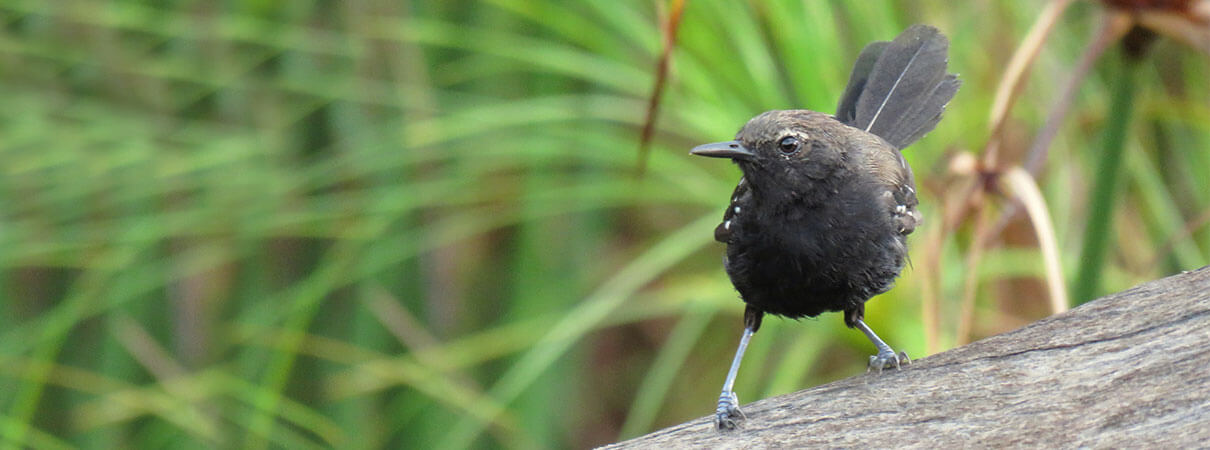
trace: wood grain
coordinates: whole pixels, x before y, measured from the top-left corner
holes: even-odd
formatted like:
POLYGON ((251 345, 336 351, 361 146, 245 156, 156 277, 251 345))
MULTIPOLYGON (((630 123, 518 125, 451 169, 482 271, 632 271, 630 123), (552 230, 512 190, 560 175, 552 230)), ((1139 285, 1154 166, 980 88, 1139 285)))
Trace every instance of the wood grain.
MULTIPOLYGON (((1015 330, 916 361, 900 371, 866 374, 742 406, 749 418, 740 430, 725 434, 714 431, 711 415, 617 444, 609 448, 681 448, 890 447, 1134 447, 1161 448, 1210 447, 1210 266, 1141 285, 1015 330)), ((704 400, 703 412, 712 411, 704 400)))

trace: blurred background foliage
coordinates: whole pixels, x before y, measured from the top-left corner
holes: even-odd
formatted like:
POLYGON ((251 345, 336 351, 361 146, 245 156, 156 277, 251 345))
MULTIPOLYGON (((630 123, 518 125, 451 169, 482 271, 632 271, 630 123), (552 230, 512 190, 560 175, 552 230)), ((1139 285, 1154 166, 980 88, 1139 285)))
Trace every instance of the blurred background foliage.
MULTIPOLYGON (((686 156, 692 145, 729 138, 750 117, 767 109, 833 109, 856 53, 869 41, 889 39, 911 23, 932 23, 952 38, 951 67, 965 82, 938 129, 905 152, 919 179, 926 225, 911 238, 916 250, 935 232, 938 265, 915 263, 892 291, 869 303, 868 320, 888 341, 917 358, 1049 315, 1041 258, 1028 222, 1018 216, 991 240, 977 266, 968 264, 971 224, 942 229, 942 201, 962 185, 951 161, 984 145, 995 90, 1007 63, 1045 1, 767 1, 695 0, 686 2, 645 173, 637 176, 638 146, 670 4, 653 0, 307 1, 4 0, 0 5, 0 438, 9 445, 44 448, 583 447, 604 444, 711 413, 741 327, 741 305, 720 266, 722 248, 711 236, 739 173, 731 164, 686 156), (935 321, 921 307, 925 280, 936 280, 935 321), (976 280, 971 316, 958 314, 967 278, 976 280)), ((1210 239, 1204 224, 1210 205, 1210 76, 1205 53, 1161 38, 1138 68, 1119 181, 1098 292, 1105 293, 1207 263, 1210 239)), ((1117 50, 1110 50, 1080 86, 1038 182, 1052 216, 1065 278, 1077 272, 1090 188, 1105 130, 1117 50)), ((736 390, 746 402, 861 373, 872 346, 834 314, 806 321, 768 320, 751 347, 736 390)), ((1079 1, 1059 19, 1002 131, 1002 160, 1018 165, 1065 79, 1091 39, 1103 6, 1079 1)))

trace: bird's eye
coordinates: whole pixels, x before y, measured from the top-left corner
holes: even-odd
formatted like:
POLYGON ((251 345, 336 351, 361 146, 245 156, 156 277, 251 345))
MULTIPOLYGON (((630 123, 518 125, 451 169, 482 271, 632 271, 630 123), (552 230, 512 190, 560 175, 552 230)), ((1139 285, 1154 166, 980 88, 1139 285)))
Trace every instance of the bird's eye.
POLYGON ((800 142, 798 138, 791 136, 787 136, 782 139, 778 144, 780 151, 786 154, 792 154, 796 152, 800 149, 800 142))

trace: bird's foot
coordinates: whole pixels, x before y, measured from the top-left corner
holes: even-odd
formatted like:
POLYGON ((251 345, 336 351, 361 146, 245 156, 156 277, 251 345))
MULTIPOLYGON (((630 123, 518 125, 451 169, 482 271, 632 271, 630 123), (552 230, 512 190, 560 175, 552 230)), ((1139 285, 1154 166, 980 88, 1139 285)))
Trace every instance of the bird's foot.
POLYGON ((867 371, 873 370, 880 372, 884 369, 893 367, 896 369, 900 369, 901 364, 909 364, 912 362, 905 352, 901 351, 897 353, 888 348, 880 351, 877 355, 870 356, 867 371))
POLYGON ((737 429, 742 421, 747 418, 739 408, 739 402, 735 392, 725 391, 720 395, 716 411, 715 424, 717 430, 723 432, 737 429))

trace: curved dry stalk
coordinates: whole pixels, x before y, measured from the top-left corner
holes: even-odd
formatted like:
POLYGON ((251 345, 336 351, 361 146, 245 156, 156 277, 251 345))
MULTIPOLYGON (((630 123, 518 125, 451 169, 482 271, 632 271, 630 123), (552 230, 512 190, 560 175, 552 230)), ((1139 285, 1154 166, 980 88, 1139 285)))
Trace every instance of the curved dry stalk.
POLYGON ((1095 38, 1077 64, 1066 81, 1057 100, 1044 121, 1045 127, 1039 133, 1030 147, 1024 166, 1031 175, 1036 176, 1047 159, 1050 145, 1064 121, 1073 102, 1076 89, 1084 81, 1094 62, 1098 60, 1111 45, 1119 40, 1133 25, 1133 20, 1129 15, 1122 13, 1107 13, 1095 38))
MULTIPOLYGON (((1023 166, 1031 176, 1037 177, 1047 160, 1050 145, 1064 121, 1074 100, 1075 92, 1085 79, 1092 66, 1112 44, 1118 41, 1131 28, 1132 20, 1128 15, 1120 13, 1107 13, 1103 20, 1101 27, 1096 34, 1096 38, 1081 57, 1062 87, 1058 98, 1052 106, 1044 122, 1044 127, 1036 136, 1028 151, 1023 166)), ((1018 203, 1008 203, 1002 213, 994 228, 994 235, 1002 232, 1020 211, 1018 203)))
MULTIPOLYGON (((1024 87, 1028 71, 1035 61, 1043 45, 1058 19, 1072 2, 1071 0, 1054 0, 1045 7, 1011 58, 1009 65, 999 83, 990 114, 991 131, 983 153, 985 167, 996 167, 1002 130, 1007 117, 1024 87)), ((926 260, 925 265, 933 276, 940 278, 940 255, 945 235, 958 226, 975 206, 975 198, 984 191, 976 169, 967 174, 972 176, 969 183, 957 197, 943 203, 942 208, 944 218, 937 232, 930 234, 925 246, 926 260)), ((940 350, 939 344, 940 336, 940 280, 926 276, 923 285, 923 308, 922 313, 926 336, 926 347, 930 353, 940 350)), ((967 262, 977 264, 978 258, 973 254, 967 262)), ((959 340, 965 339, 961 330, 959 340)), ((968 309, 973 313, 973 305, 968 309)), ((972 271, 977 267, 971 266, 972 271)))
MULTIPOLYGON (((1094 40, 1082 57, 1064 86, 1060 97, 1048 114, 1045 127, 1039 134, 1031 147, 1025 163, 1025 168, 1031 176, 1036 174, 1046 159, 1050 144, 1068 112, 1076 89, 1086 77, 1092 65, 1112 43, 1116 42, 1133 26, 1133 20, 1127 13, 1109 12, 1105 16, 1094 40)), ((959 323, 958 334, 959 343, 967 342, 972 320, 974 296, 977 280, 976 275, 982 252, 994 237, 1000 233, 1017 211, 1017 204, 1009 204, 994 225, 988 220, 986 215, 980 214, 975 227, 974 238, 967 260, 967 276, 962 303, 962 315, 959 323)), ((1014 57, 1014 64, 1018 58, 1032 63, 1029 53, 1038 50, 1029 46, 1040 45, 1046 34, 1046 20, 1056 20, 1064 5, 1059 0, 1050 4, 1050 8, 1044 11, 1014 57)), ((1023 75, 1011 73, 1017 69, 1011 66, 997 91, 997 99, 993 106, 992 117, 1003 121, 1016 98, 1023 75)), ((983 171, 995 171, 999 165, 997 161, 1001 123, 994 123, 992 134, 984 151, 983 171)), ((1065 299, 1065 290, 1061 297, 1056 297, 1052 280, 1047 283, 1052 295, 1052 311, 1057 308, 1056 299, 1065 299)), ((959 216, 966 217, 966 208, 982 209, 968 201, 958 205, 964 209, 959 216)))
POLYGON ((1196 0, 1192 2, 1186 2, 1183 10, 1174 11, 1161 9, 1149 11, 1144 11, 1138 15, 1138 22, 1144 26, 1185 43, 1190 46, 1210 55, 1210 0, 1196 0))
POLYGON ((990 115, 991 131, 988 150, 985 154, 985 161, 995 162, 1001 134, 1008 113, 1012 108, 1024 87, 1027 71, 1036 60, 1043 45, 1058 19, 1072 2, 1072 0, 1055 0, 1048 3, 1014 53, 998 85, 990 115))
POLYGON ((1021 167, 1014 167, 1008 171, 1001 181, 1005 191, 1009 192, 1024 205, 1035 233, 1043 257, 1052 315, 1067 311, 1069 304, 1053 223, 1049 215, 1046 202, 1032 176, 1021 167))
POLYGON ((926 239, 922 261, 922 266, 925 270, 921 279, 921 308, 922 324, 925 335, 925 345, 927 354, 933 354, 942 350, 940 344, 940 279, 939 267, 940 263, 940 244, 944 239, 943 226, 931 227, 926 239))
POLYGON ((966 272, 963 294, 960 305, 960 317, 957 330, 957 345, 964 345, 970 342, 970 336, 973 328, 975 299, 978 285, 978 267, 987 244, 993 235, 989 226, 990 222, 989 213, 985 208, 979 207, 976 212, 977 216, 973 240, 967 257, 966 272))
MULTIPOLYGON (((941 327, 944 322, 941 317, 941 289, 942 283, 941 254, 948 231, 955 229, 970 208, 972 200, 980 193, 982 189, 977 177, 971 176, 959 180, 951 194, 947 196, 942 191, 941 218, 937 227, 931 227, 921 248, 923 255, 921 259, 923 271, 922 282, 922 321, 925 333, 926 351, 930 354, 942 351, 941 338, 941 327)), ((962 153, 968 156, 972 163, 974 158, 967 153, 962 153)), ((965 172, 961 175, 970 175, 965 172)))

